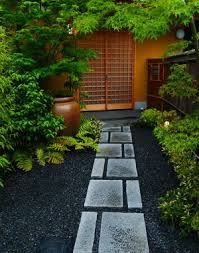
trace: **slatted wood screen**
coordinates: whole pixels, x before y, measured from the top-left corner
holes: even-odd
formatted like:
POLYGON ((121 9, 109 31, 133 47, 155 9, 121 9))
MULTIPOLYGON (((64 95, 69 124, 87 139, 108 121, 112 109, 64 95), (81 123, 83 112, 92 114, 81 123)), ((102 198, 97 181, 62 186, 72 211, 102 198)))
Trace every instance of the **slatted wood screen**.
POLYGON ((90 61, 90 66, 92 70, 83 77, 83 87, 81 88, 81 92, 83 99, 87 106, 87 110, 99 110, 122 109, 133 108, 133 76, 135 48, 131 35, 127 32, 118 32, 105 31, 101 32, 97 32, 78 43, 81 48, 90 48, 96 50, 97 54, 97 58, 90 61))

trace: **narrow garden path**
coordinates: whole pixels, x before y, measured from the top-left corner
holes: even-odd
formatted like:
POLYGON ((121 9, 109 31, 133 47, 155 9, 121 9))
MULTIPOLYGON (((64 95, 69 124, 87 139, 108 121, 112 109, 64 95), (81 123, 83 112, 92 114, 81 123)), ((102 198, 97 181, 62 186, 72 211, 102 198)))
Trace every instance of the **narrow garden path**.
POLYGON ((103 127, 103 131, 101 137, 101 142, 99 147, 99 151, 96 155, 85 201, 80 223, 74 248, 74 253, 91 253, 89 252, 110 253, 114 252, 123 253, 148 253, 149 250, 144 215, 142 209, 142 202, 139 183, 139 176, 137 170, 131 131, 129 126, 113 126, 109 125, 108 127, 103 127))

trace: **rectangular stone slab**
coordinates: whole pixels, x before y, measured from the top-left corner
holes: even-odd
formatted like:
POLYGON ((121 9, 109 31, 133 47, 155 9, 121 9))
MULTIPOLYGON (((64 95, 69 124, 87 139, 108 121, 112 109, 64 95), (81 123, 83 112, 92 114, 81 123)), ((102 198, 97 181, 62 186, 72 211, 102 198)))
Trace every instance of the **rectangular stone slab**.
POLYGON ((87 207, 123 207, 123 188, 122 181, 120 180, 90 180, 90 181, 85 202, 84 206, 87 207))
POLYGON ((128 208, 142 208, 142 203, 140 189, 139 185, 139 181, 137 180, 127 180, 126 184, 126 188, 127 198, 128 208))
POLYGON ((131 133, 119 132, 113 132, 111 133, 110 142, 113 143, 132 143, 132 138, 131 133))
POLYGON ((130 127, 131 126, 123 126, 123 132, 131 132, 130 127))
POLYGON ((136 166, 135 159, 110 159, 108 160, 107 171, 107 177, 118 177, 122 178, 129 177, 137 177, 137 171, 136 166))
POLYGON ((105 212, 102 216, 102 220, 100 236, 99 245, 99 253, 149 253, 149 250, 144 217, 143 213, 121 213, 105 212))
POLYGON ((105 159, 101 158, 96 158, 93 165, 93 169, 92 172, 91 177, 102 178, 103 176, 105 161, 105 159))
POLYGON ((74 248, 73 253, 92 253, 93 244, 95 235, 95 231, 97 218, 97 213, 95 212, 83 212, 81 218, 76 240, 74 248))
POLYGON ((100 143, 107 143, 109 138, 109 133, 107 132, 102 132, 100 138, 100 143))
POLYGON ((105 131, 111 132, 109 131, 114 132, 120 132, 121 130, 121 126, 106 126, 102 128, 102 131, 107 132, 105 131))
POLYGON ((97 152, 96 157, 122 157, 122 145, 120 144, 99 144, 99 152, 97 152))
POLYGON ((135 157, 134 147, 133 144, 124 144, 124 155, 126 158, 135 157))

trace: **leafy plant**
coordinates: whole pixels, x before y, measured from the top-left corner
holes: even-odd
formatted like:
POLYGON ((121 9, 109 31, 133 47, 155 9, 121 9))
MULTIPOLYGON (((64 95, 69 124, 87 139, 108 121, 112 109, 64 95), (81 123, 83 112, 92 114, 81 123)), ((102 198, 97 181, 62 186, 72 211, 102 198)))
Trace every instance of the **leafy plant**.
POLYGON ((187 49, 190 44, 190 41, 183 40, 181 41, 177 41, 179 42, 169 44, 169 45, 166 52, 165 51, 164 57, 167 57, 175 55, 181 53, 186 49, 187 49))
POLYGON ((170 74, 167 80, 167 83, 160 87, 159 94, 162 96, 168 95, 172 97, 182 97, 191 98, 189 97, 197 98, 199 91, 196 85, 193 81, 192 75, 188 73, 186 65, 181 65, 175 64, 171 66, 170 70, 170 74))
POLYGON ((11 121, 11 115, 15 108, 15 106, 13 102, 14 101, 14 97, 12 93, 12 82, 8 70, 11 63, 11 59, 8 45, 7 38, 5 31, 1 26, 0 29, 0 102, 1 100, 0 107, 0 185, 2 188, 3 184, 3 177, 5 173, 9 170, 10 170, 10 163, 9 159, 7 155, 7 152, 13 149, 12 141, 9 137, 9 132, 14 130, 14 128, 11 121))
POLYGON ((194 154, 197 150, 199 146, 199 118, 197 113, 193 116, 187 116, 183 119, 178 120, 174 122, 171 122, 169 126, 159 125, 154 129, 154 133, 160 144, 162 145, 163 151, 167 153, 180 181, 179 186, 174 190, 169 191, 166 196, 162 197, 160 200, 160 207, 162 214, 164 218, 170 221, 174 224, 178 224, 182 229, 183 233, 194 231, 198 233, 199 229, 198 217, 199 213, 199 171, 199 162, 196 158, 194 154))
POLYGON ((147 126, 153 128, 160 124, 165 122, 166 121, 176 120, 178 117, 176 111, 165 111, 161 112, 156 109, 148 109, 142 112, 138 121, 138 124, 142 126, 147 126))
POLYGON ((12 6, 9 1, 3 1, 3 8, 1 9, 2 19, 8 30, 13 33, 12 40, 14 56, 19 68, 20 73, 25 71, 32 72, 42 84, 48 77, 54 76, 65 73, 67 72, 65 86, 70 93, 80 87, 81 83, 81 78, 84 73, 89 70, 88 65, 88 60, 95 56, 94 52, 90 50, 81 49, 76 46, 76 36, 73 35, 73 29, 70 27, 71 17, 75 12, 75 8, 77 7, 73 1, 58 0, 40 1, 27 1, 21 0, 12 6))

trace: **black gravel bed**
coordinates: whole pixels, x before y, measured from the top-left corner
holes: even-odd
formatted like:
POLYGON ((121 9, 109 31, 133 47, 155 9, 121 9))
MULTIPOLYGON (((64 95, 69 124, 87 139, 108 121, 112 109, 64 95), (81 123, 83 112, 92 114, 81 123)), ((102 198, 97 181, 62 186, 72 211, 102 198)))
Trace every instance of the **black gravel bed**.
POLYGON ((152 130, 145 128, 133 127, 132 132, 135 149, 135 153, 142 197, 143 206, 150 249, 150 253, 195 253, 199 252, 199 242, 196 235, 191 235, 185 238, 180 234, 179 228, 174 227, 162 220, 158 207, 158 202, 160 197, 165 195, 167 191, 175 187, 178 183, 176 176, 172 167, 168 164, 168 160, 161 150, 160 146, 153 135, 152 130))
POLYGON ((34 253, 38 247, 42 239, 59 238, 70 242, 72 248, 75 241, 81 215, 93 164, 95 153, 90 151, 84 152, 71 152, 66 155, 65 163, 61 165, 49 165, 43 168, 36 166, 30 173, 25 173, 18 171, 9 178, 6 183, 6 187, 0 192, 0 253, 34 253))

